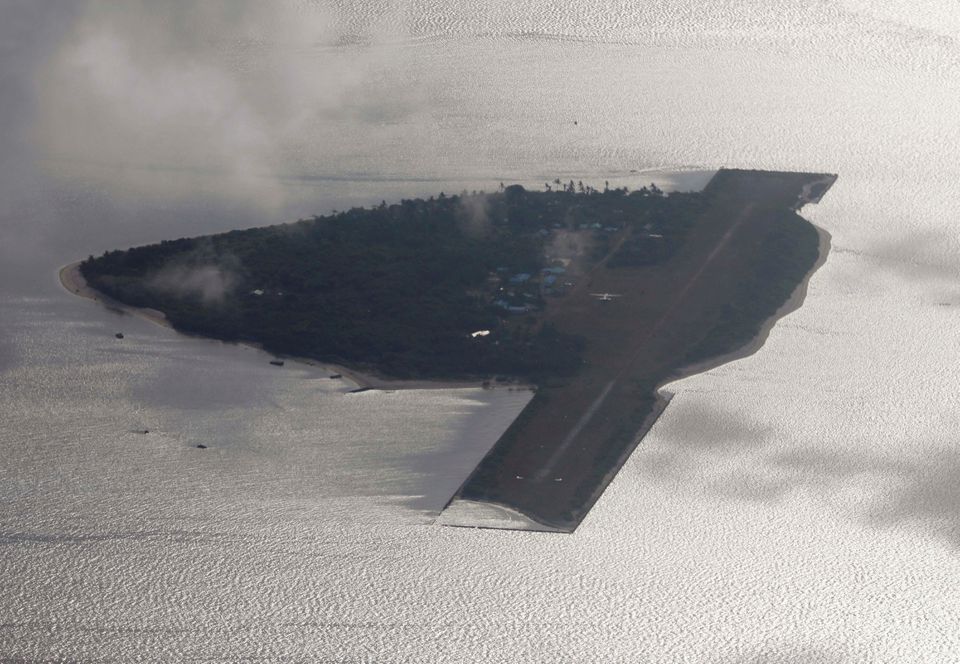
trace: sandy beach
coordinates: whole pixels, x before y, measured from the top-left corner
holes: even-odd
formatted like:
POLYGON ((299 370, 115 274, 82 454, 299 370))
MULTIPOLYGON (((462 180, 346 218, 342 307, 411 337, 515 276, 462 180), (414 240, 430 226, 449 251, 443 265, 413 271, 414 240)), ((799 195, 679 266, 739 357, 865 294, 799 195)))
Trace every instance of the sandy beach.
POLYGON ((59 271, 59 279, 62 286, 67 290, 75 295, 96 301, 111 309, 118 310, 133 315, 139 316, 159 325, 172 328, 164 313, 155 309, 134 307, 121 303, 89 286, 80 271, 80 261, 62 267, 59 271))

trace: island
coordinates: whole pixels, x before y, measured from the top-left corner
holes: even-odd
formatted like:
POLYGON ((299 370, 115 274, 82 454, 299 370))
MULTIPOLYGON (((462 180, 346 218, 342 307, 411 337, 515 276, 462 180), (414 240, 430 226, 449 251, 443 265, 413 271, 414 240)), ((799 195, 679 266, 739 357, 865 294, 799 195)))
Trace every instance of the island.
POLYGON ((488 505, 517 516, 503 526, 572 533, 670 399, 658 387, 690 371, 707 368, 756 347, 777 315, 789 307, 827 251, 826 236, 797 214, 803 204, 819 201, 837 177, 832 174, 719 170, 702 192, 665 193, 653 185, 632 191, 556 179, 535 192, 519 185, 501 186, 494 192, 464 192, 340 212, 286 224, 169 241, 90 257, 78 265, 86 286, 120 304, 162 315, 177 331, 257 345, 281 358, 304 358, 398 379, 470 380, 482 385, 523 384, 536 391, 532 400, 449 501, 448 510, 463 504, 488 505))

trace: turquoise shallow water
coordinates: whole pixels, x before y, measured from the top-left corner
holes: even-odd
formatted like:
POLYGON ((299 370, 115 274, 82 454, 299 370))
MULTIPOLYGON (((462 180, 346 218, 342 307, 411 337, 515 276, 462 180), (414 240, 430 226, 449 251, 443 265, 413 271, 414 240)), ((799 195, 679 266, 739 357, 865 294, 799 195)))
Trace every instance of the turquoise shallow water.
POLYGON ((431 661, 927 662, 960 660, 960 600, 952 588, 960 566, 956 349, 960 348, 956 146, 960 141, 960 35, 951 3, 767 1, 748 4, 622 1, 602 8, 577 0, 549 10, 530 3, 353 3, 333 6, 235 4, 228 10, 77 4, 60 11, 11 5, 2 33, 5 100, 0 229, 0 659, 209 659, 431 661), (576 534, 569 536, 440 528, 431 523, 445 496, 523 405, 526 393, 473 390, 350 395, 319 371, 288 366, 279 371, 254 351, 184 337, 69 296, 55 281, 59 265, 109 248, 291 219, 337 208, 518 180, 533 185, 554 177, 644 185, 652 168, 710 169, 722 165, 838 172, 841 177, 825 199, 804 213, 834 236, 832 256, 812 280, 805 305, 778 324, 759 354, 675 384, 672 404, 576 534))

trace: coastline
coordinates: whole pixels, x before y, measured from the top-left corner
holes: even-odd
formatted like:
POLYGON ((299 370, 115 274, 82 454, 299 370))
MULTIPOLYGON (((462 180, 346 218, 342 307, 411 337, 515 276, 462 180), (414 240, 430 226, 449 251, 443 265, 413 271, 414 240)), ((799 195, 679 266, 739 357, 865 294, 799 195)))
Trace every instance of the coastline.
MULTIPOLYGON (((571 494, 566 481, 561 488, 545 487, 540 492, 513 482, 510 462, 523 469, 529 458, 538 459, 537 447, 545 435, 554 435, 559 427, 552 425, 563 412, 545 419, 541 409, 536 425, 524 424, 527 440, 508 442, 508 452, 501 451, 497 457, 488 456, 481 465, 494 458, 482 479, 476 480, 480 467, 470 476, 447 506, 467 497, 508 507, 533 521, 544 523, 561 532, 573 533, 589 514, 593 506, 658 420, 675 395, 668 387, 674 382, 750 356, 763 347, 777 322, 799 308, 805 301, 811 278, 827 260, 831 244, 830 233, 804 219, 816 234, 816 252, 805 271, 793 275, 794 289, 781 294, 781 304, 768 315, 752 324, 752 335, 732 339, 728 351, 689 363, 678 363, 668 372, 663 373, 649 394, 651 399, 640 412, 634 412, 642 404, 628 395, 621 398, 620 413, 598 422, 596 429, 606 426, 619 441, 608 453, 616 460, 597 479, 592 475, 582 484, 597 482, 592 486, 578 486, 576 494, 571 494), (623 426, 620 432, 616 431, 616 422, 623 422, 624 413, 633 412, 639 417, 643 411, 642 420, 636 428, 623 426), (568 503, 570 508, 565 512, 556 506, 568 503)), ((782 206, 797 214, 806 204, 818 202, 838 177, 831 174, 814 174, 800 191, 768 189, 771 196, 779 195, 782 206)), ((579 450, 588 450, 591 444, 599 449, 605 439, 595 431, 579 450)), ((727 178, 762 178, 767 172, 733 171, 727 178)), ((579 477, 577 469, 584 466, 568 463, 567 472, 579 477)), ((586 452, 574 450, 569 454, 585 456, 586 452)), ((755 215, 753 221, 760 224, 761 216, 755 215)), ((806 247, 814 243, 808 234, 806 247)), ((576 405, 590 405, 582 399, 576 405)), ((498 527, 512 528, 509 522, 498 527)), ((806 174, 786 174, 801 177, 806 174)), ((752 208, 748 205, 742 215, 752 208)), ((606 390, 599 398, 605 398, 606 390)))
POLYGON ((816 230, 819 239, 817 260, 800 283, 796 287, 788 300, 772 315, 766 319, 756 335, 737 349, 678 369, 666 380, 655 388, 659 397, 664 387, 676 381, 709 371, 725 364, 751 356, 760 350, 765 343, 771 331, 778 321, 801 307, 806 298, 809 281, 825 262, 831 247, 832 237, 826 230, 812 224, 816 230))
MULTIPOLYGON (((808 221, 818 234, 818 256, 816 261, 792 293, 789 299, 768 318, 764 322, 756 335, 738 348, 723 354, 679 368, 668 379, 656 386, 655 391, 659 399, 663 387, 679 380, 712 370, 722 365, 751 356, 760 350, 766 341, 771 331, 778 321, 801 307, 805 300, 810 280, 826 261, 831 248, 832 237, 828 231, 808 221)), ((799 200, 794 209, 798 214, 805 205, 818 203, 837 179, 837 175, 829 175, 821 179, 804 185, 799 200), (827 189, 812 196, 814 187, 828 182, 827 189)), ((663 393, 672 398, 673 394, 664 390, 663 393)))
MULTIPOLYGON (((341 365, 322 362, 307 358, 279 355, 274 356, 284 361, 323 370, 333 375, 339 374, 345 382, 354 384, 356 389, 389 391, 402 390, 495 389, 530 390, 535 386, 522 383, 496 383, 484 380, 466 381, 452 381, 424 379, 393 379, 375 373, 341 365)), ((62 287, 73 295, 97 302, 114 311, 139 317, 156 324, 176 331, 163 312, 155 309, 135 307, 120 302, 91 287, 84 278, 79 269, 81 261, 77 261, 59 268, 58 278, 62 287)), ((236 342, 239 345, 267 353, 259 344, 248 342, 236 342)), ((197 338, 212 340, 206 337, 197 338)))
MULTIPOLYGON (((729 363, 748 357, 758 352, 764 345, 774 327, 780 320, 801 307, 806 298, 810 279, 825 263, 831 247, 831 235, 826 230, 812 224, 816 230, 819 239, 817 260, 808 272, 801 283, 797 285, 790 297, 775 313, 765 320, 757 334, 737 349, 709 359, 679 368, 671 377, 656 386, 654 392, 656 399, 654 406, 637 432, 632 442, 621 456, 620 460, 606 477, 602 486, 606 487, 613 479, 646 436, 663 413, 675 395, 665 387, 682 379, 707 372, 729 363)), ((602 492, 589 501, 584 519, 588 517, 594 503, 599 499, 602 492)))
MULTIPOLYGON (((588 517, 595 503, 603 494, 605 489, 621 470, 625 462, 636 450, 670 403, 675 394, 665 388, 676 381, 709 371, 725 364, 749 357, 759 351, 765 343, 772 329, 780 320, 801 307, 806 298, 810 279, 825 263, 831 247, 831 235, 826 230, 812 224, 816 230, 819 239, 817 260, 784 304, 772 315, 765 320, 761 328, 755 336, 733 351, 696 363, 682 367, 654 388, 655 403, 629 444, 625 447, 617 462, 598 485, 603 488, 584 503, 584 520, 588 517)), ((472 507, 478 505, 490 505, 495 511, 509 510, 513 518, 497 522, 492 516, 482 516, 473 523, 469 522, 469 514, 458 515, 448 522, 438 518, 437 524, 450 527, 471 527, 491 529, 528 530, 571 533, 575 530, 544 523, 516 507, 494 501, 474 501, 460 498, 458 489, 441 512, 441 516, 448 509, 462 503, 470 503, 472 507), (514 519, 524 519, 526 523, 518 526, 514 519)))
MULTIPOLYGON (((595 503, 668 406, 674 395, 667 387, 673 382, 709 371, 727 363, 748 357, 762 348, 777 322, 799 308, 805 300, 811 278, 827 260, 831 244, 831 234, 812 223, 818 238, 817 258, 787 299, 775 312, 763 321, 755 335, 729 352, 677 368, 653 388, 653 404, 633 435, 623 432, 624 445, 615 464, 604 474, 595 491, 580 505, 576 522, 571 528, 549 519, 535 517, 507 501, 468 500, 459 495, 472 476, 452 495, 438 515, 438 525, 571 533, 586 518, 595 503), (444 519, 443 514, 451 509, 455 512, 444 519)), ((273 357, 333 374, 343 379, 348 392, 371 390, 391 391, 413 389, 436 390, 488 388, 537 391, 535 386, 519 383, 496 383, 491 379, 476 379, 467 381, 439 380, 403 380, 386 377, 367 367, 354 368, 307 358, 268 353, 259 344, 251 342, 234 342, 273 357)), ((59 274, 61 285, 72 294, 99 302, 113 311, 138 316, 156 324, 175 329, 162 311, 136 307, 121 303, 90 286, 79 271, 80 261, 61 267, 59 274)), ((805 185, 801 194, 792 207, 796 212, 809 202, 818 202, 824 192, 814 192, 814 188, 822 184, 832 185, 837 176, 829 176, 805 185)), ((211 340, 207 337, 180 332, 185 335, 211 340)))
POLYGON ((58 275, 61 286, 74 295, 101 303, 108 308, 120 312, 138 316, 159 325, 173 329, 163 312, 155 309, 133 307, 117 301, 89 286, 79 269, 81 261, 77 261, 60 268, 58 275))

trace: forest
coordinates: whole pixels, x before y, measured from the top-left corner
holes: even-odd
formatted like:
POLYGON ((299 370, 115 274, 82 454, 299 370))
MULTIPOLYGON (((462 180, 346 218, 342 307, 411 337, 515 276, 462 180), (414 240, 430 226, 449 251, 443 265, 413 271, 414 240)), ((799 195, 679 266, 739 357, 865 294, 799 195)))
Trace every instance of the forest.
POLYGON ((259 343, 270 352, 371 369, 392 377, 464 378, 503 375, 534 381, 576 373, 585 341, 538 322, 537 315, 544 307, 540 279, 550 260, 544 250, 555 232, 574 229, 594 237, 595 261, 608 253, 613 231, 629 235, 611 263, 640 266, 665 260, 680 243, 702 205, 698 194, 665 194, 654 186, 631 192, 624 188, 599 190, 557 180, 542 191, 530 191, 519 185, 501 186, 495 193, 465 192, 349 210, 289 223, 113 251, 82 261, 81 272, 92 287, 125 304, 161 310, 179 331, 225 340, 259 343), (523 288, 511 286, 518 275, 531 275, 523 288))

